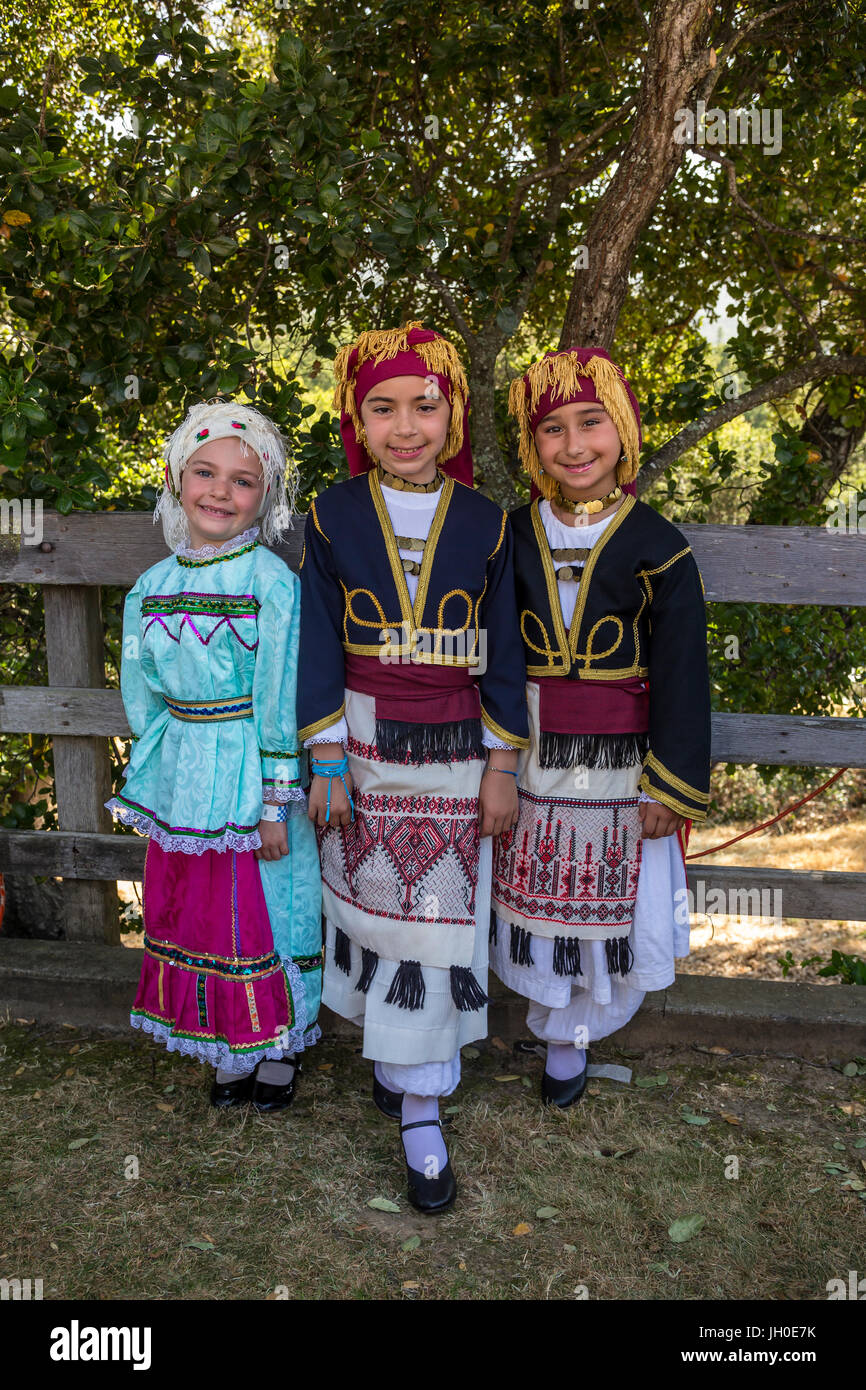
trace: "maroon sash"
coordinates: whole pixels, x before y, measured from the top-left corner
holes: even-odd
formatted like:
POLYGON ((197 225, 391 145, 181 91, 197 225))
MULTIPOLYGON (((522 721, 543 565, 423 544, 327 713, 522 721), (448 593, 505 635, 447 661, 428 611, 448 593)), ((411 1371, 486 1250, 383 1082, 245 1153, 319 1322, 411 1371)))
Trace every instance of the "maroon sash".
POLYGON ((531 677, 539 689, 539 725, 542 733, 596 735, 646 732, 649 728, 649 685, 647 679, 629 678, 612 681, 589 681, 559 677, 531 677))

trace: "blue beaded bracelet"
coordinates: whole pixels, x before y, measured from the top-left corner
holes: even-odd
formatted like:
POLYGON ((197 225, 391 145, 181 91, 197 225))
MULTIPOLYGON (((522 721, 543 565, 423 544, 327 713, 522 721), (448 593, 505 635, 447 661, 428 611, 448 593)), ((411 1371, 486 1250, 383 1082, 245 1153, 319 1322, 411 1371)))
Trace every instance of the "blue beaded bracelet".
POLYGON ((332 780, 336 777, 340 778, 348 799, 351 810, 351 820, 355 819, 354 803, 345 780, 345 774, 348 770, 348 760, 345 756, 341 759, 325 760, 311 759, 311 770, 313 774, 328 779, 328 787, 326 809, 326 819, 330 821, 331 786, 332 780))
POLYGON ((488 767, 488 770, 505 773, 508 775, 513 775, 516 779, 518 776, 518 772, 509 769, 494 767, 488 767))

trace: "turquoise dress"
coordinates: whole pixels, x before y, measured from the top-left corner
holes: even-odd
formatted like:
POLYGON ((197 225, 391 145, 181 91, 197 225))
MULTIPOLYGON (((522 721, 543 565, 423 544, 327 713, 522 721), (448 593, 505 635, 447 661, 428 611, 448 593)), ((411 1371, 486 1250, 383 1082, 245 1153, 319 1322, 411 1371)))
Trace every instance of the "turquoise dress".
POLYGON ((321 983, 321 882, 314 828, 307 817, 295 716, 300 584, 285 563, 261 545, 255 528, 223 546, 180 551, 145 571, 125 602, 121 690, 134 742, 123 789, 107 805, 118 819, 150 837, 144 881, 145 960, 131 1022, 179 1051, 239 1073, 266 1057, 276 1059, 316 1042, 321 983), (274 862, 255 859, 263 799, 287 804, 289 854, 274 862))

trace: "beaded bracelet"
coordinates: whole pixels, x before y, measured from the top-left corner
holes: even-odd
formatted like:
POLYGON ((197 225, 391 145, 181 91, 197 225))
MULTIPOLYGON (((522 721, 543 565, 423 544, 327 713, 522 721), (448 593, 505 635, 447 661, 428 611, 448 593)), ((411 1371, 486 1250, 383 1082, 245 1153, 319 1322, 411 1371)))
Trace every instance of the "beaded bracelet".
POLYGON ((518 777, 518 772, 509 769, 494 767, 488 767, 488 770, 505 773, 512 776, 516 778, 518 777))
POLYGON ((340 778, 348 799, 351 810, 351 820, 355 819, 354 803, 345 780, 345 774, 348 770, 348 758, 344 755, 342 759, 326 760, 311 759, 311 770, 314 775, 323 777, 328 780, 328 786, 326 810, 326 819, 330 821, 331 787, 332 780, 336 777, 340 778))

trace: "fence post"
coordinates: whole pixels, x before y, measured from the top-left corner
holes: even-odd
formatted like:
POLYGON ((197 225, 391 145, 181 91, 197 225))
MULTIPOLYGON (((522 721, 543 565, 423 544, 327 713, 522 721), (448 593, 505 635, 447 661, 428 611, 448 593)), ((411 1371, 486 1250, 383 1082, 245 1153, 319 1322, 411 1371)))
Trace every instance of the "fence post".
MULTIPOLYGON (((105 671, 100 588, 79 585, 43 587, 48 674, 50 686, 105 688, 105 671)), ((110 832, 112 820, 103 804, 111 795, 111 762, 105 737, 54 736, 53 743, 55 790, 60 828, 65 831, 110 832)), ((120 945, 119 913, 116 885, 108 881, 65 879, 63 889, 67 940, 96 941, 120 945)))

